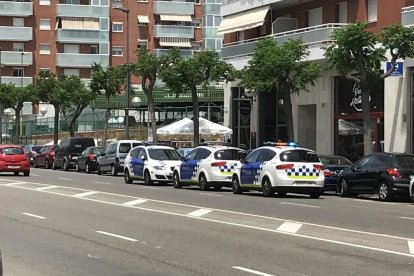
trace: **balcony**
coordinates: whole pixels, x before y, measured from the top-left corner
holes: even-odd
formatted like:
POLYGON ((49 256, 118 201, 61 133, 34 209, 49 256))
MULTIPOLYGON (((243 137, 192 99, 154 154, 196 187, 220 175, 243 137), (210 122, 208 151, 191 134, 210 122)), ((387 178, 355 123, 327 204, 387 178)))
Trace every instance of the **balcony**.
POLYGON ((8 16, 25 17, 32 16, 33 14, 33 2, 20 2, 4 1, 0 1, 0 16, 8 16))
POLYGON ((87 43, 91 43, 108 42, 109 38, 109 32, 105 31, 93 30, 70 30, 58 29, 56 35, 57 33, 56 40, 59 42, 66 42, 87 43))
POLYGON ((81 68, 91 68, 93 62, 104 65, 105 66, 109 65, 109 55, 92 54, 70 53, 58 53, 56 57, 56 66, 58 67, 81 68))
POLYGON ((0 37, 2 41, 29 41, 33 40, 33 31, 32 27, 24 27, 4 26, 0 26, 0 37))
MULTIPOLYGON (((277 33, 270 36, 279 44, 286 42, 291 39, 301 39, 305 45, 316 45, 321 44, 328 43, 332 41, 331 36, 334 30, 342 27, 348 24, 335 23, 330 24, 326 24, 300 29, 293 30, 285 32, 277 33)), ((253 39, 240 41, 223 45, 221 50, 222 58, 226 59, 227 58, 239 56, 252 55, 256 47, 257 42, 263 38, 257 38, 253 39)))
POLYGON ((65 4, 57 4, 56 11, 56 15, 59 17, 74 17, 72 16, 81 17, 90 17, 94 18, 105 17, 109 17, 109 7, 107 6, 95 6, 87 5, 65 4))
POLYGON ((189 15, 193 15, 194 13, 194 2, 190 2, 170 1, 154 1, 154 7, 153 5, 154 14, 170 14, 189 15))
POLYGON ((405 7, 402 9, 401 18, 401 24, 404 26, 410 26, 414 25, 414 6, 408 6, 410 7, 405 7))
POLYGON ((6 66, 20 66, 23 64, 23 66, 28 66, 33 64, 33 53, 31 52, 27 52, 7 51, 2 51, 1 54, 1 63, 6 66), (22 61, 22 53, 24 53, 23 58, 23 63, 22 61))
MULTIPOLYGON (((221 15, 224 16, 237 13, 242 12, 263 6, 270 5, 277 7, 276 5, 278 4, 293 5, 285 2, 288 2, 288 0, 229 0, 225 0, 222 4, 220 10, 221 15)), ((291 1, 294 3, 296 2, 291 1)))
POLYGON ((4 83, 8 84, 9 83, 15 84, 15 85, 20 87, 21 83, 24 86, 26 86, 33 83, 33 77, 24 77, 6 76, 2 76, 1 78, 1 82, 4 83))
POLYGON ((155 25, 154 28, 154 37, 173 37, 190 38, 194 38, 194 27, 192 26, 186 26, 166 25, 155 25))
MULTIPOLYGON (((182 56, 182 57, 187 58, 189 58, 193 56, 194 54, 194 50, 186 49, 179 49, 182 56)), ((171 50, 169 49, 154 49, 154 52, 157 57, 162 56, 160 55, 166 54, 171 50)))

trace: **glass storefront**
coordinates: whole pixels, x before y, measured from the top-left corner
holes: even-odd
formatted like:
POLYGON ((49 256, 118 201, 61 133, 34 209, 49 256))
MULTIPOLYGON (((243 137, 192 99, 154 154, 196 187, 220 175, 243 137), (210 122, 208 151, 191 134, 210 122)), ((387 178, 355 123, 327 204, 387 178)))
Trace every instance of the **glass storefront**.
MULTIPOLYGON (((341 155, 346 157, 353 161, 355 161, 363 156, 364 152, 363 137, 363 130, 361 100, 361 93, 359 85, 343 77, 335 77, 335 154, 341 155)), ((380 81, 376 87, 371 87, 370 94, 370 114, 371 122, 370 126, 372 131, 372 147, 373 151, 383 151, 384 139, 384 82, 380 81)))
POLYGON ((232 90, 232 104, 233 108, 232 121, 232 127, 233 131, 232 140, 233 145, 238 147, 247 149, 252 147, 252 144, 250 130, 251 107, 252 99, 246 96, 243 88, 235 87, 232 90))

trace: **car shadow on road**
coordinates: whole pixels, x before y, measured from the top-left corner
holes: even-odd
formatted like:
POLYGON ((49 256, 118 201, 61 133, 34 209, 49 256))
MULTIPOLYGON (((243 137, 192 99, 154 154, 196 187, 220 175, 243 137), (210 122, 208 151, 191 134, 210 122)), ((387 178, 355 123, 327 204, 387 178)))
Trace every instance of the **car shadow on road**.
MULTIPOLYGON (((392 200, 385 202, 390 204, 395 203, 402 203, 413 204, 413 203, 409 196, 397 196, 392 199, 392 200)), ((374 202, 383 202, 381 201, 380 201, 377 195, 360 195, 354 198, 356 199, 360 199, 361 201, 374 202)))

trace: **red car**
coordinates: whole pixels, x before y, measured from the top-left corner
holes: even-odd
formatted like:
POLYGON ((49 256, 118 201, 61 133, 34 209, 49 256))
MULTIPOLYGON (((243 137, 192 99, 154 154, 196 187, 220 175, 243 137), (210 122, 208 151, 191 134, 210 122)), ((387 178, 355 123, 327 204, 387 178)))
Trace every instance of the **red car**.
POLYGON ((40 150, 38 154, 34 157, 33 164, 35 168, 40 167, 44 167, 49 169, 52 168, 52 165, 55 152, 57 146, 49 145, 44 145, 40 150))
POLYGON ((30 172, 30 162, 24 151, 23 147, 15 145, 0 145, 0 172, 12 172, 16 175, 23 171, 24 176, 29 176, 30 172))

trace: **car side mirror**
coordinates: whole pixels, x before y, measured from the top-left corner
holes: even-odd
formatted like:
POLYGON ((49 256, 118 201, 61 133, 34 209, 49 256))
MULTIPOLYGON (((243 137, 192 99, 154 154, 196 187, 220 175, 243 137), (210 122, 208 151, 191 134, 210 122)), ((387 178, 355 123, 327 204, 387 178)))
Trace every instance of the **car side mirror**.
POLYGON ((144 161, 146 161, 146 157, 145 156, 141 156, 141 158, 140 159, 144 161))
POLYGON ((240 161, 242 164, 246 163, 246 162, 245 158, 241 158, 240 161))
POLYGON ((180 160, 183 161, 185 161, 185 157, 183 156, 181 156, 180 160))

